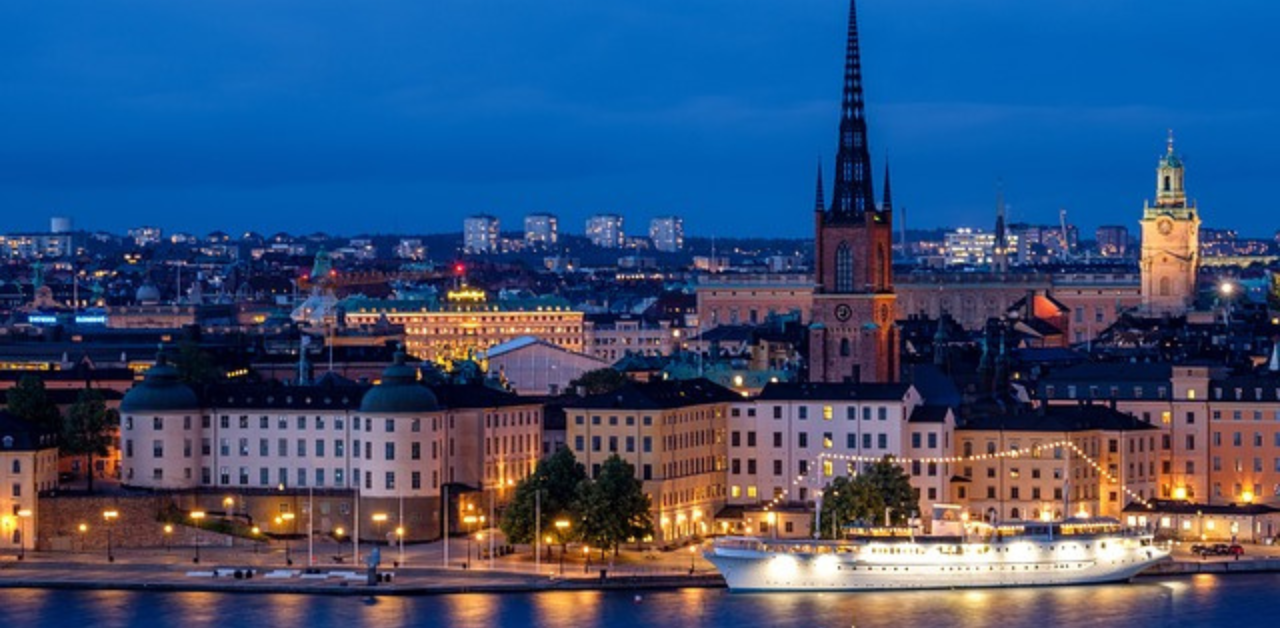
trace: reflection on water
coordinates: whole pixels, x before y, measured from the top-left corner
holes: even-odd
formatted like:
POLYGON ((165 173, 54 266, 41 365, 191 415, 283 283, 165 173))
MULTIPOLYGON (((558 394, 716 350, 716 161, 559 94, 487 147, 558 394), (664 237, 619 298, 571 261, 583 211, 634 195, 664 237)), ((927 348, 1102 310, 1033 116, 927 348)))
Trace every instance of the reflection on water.
POLYGON ((873 628, 907 626, 1102 628, 1108 626, 1249 626, 1270 615, 1271 592, 1280 584, 1280 575, 1264 575, 1202 576, 1144 581, 1131 585, 1005 590, 784 594, 731 594, 725 591, 693 589, 659 592, 611 591, 568 591, 536 594, 424 596, 376 598, 196 593, 0 590, 0 604, 6 624, 16 626, 225 628, 229 626, 267 626, 277 628, 444 626, 463 628, 499 626, 541 627, 722 626, 737 628, 773 626, 873 628))

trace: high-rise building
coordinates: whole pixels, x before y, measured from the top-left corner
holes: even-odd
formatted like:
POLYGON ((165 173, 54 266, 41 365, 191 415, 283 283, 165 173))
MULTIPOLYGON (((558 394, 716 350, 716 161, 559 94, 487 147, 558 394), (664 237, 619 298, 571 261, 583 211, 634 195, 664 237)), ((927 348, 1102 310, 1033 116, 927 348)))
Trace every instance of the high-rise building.
POLYGON ((1189 308, 1195 295, 1195 284, 1199 263, 1199 235, 1200 221, 1195 203, 1187 201, 1184 184, 1184 168, 1181 159, 1174 151, 1173 136, 1170 132, 1165 155, 1160 158, 1157 169, 1157 196, 1154 204, 1145 204, 1143 218, 1140 222, 1142 237, 1140 268, 1141 272, 1143 309, 1152 314, 1183 314, 1189 308))
POLYGON ((1105 225, 1097 228, 1095 234, 1098 251, 1102 257, 1113 258, 1124 258, 1128 251, 1128 242, 1129 236, 1127 227, 1116 225, 1105 225))
POLYGON ((652 219, 650 223, 649 234, 655 250, 663 252, 677 252, 683 250, 684 242, 683 219, 677 216, 665 216, 652 219))
POLYGON ((535 213, 524 216, 524 242, 531 247, 545 248, 555 245, 558 240, 558 219, 555 215, 547 213, 535 213))
POLYGON ((158 227, 145 226, 129 229, 127 232, 128 237, 133 240, 135 246, 142 247, 158 245, 161 241, 163 236, 162 229, 158 227))
POLYGON ((824 207, 822 177, 819 169, 815 211, 815 284, 809 350, 809 380, 825 382, 895 382, 898 378, 898 332, 895 322, 895 304, 891 260, 893 218, 887 171, 883 204, 877 208, 872 187, 872 172, 864 104, 855 1, 850 2, 839 138, 831 205, 824 207))
POLYGON ((468 217, 464 221, 464 251, 468 253, 489 253, 498 251, 499 229, 499 221, 495 216, 481 214, 468 217))
POLYGON ((622 246, 625 239, 623 228, 623 217, 616 214, 600 214, 589 217, 586 223, 586 235, 589 241, 595 246, 603 248, 618 248, 622 246))

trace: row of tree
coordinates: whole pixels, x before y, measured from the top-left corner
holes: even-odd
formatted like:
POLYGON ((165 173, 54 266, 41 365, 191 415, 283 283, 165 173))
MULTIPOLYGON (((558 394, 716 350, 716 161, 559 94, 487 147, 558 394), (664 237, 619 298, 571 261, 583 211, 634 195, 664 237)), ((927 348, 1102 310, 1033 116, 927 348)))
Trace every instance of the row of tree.
POLYGON ((616 551, 621 543, 652 536, 654 531, 649 498, 642 490, 642 483, 636 479, 634 466, 614 454, 605 460, 594 480, 589 478, 584 467, 568 448, 562 448, 551 456, 539 462, 533 474, 520 482, 500 521, 500 527, 511 543, 532 544, 538 531, 560 544, 579 541, 594 547, 616 551))
POLYGON ((76 401, 68 407, 64 415, 49 395, 41 378, 34 376, 25 376, 11 389, 6 392, 8 412, 33 424, 43 430, 57 433, 59 437, 59 446, 62 456, 84 456, 89 492, 93 490, 93 461, 95 456, 105 457, 112 442, 113 428, 119 425, 119 413, 114 409, 108 408, 100 391, 88 387, 78 393, 76 401))

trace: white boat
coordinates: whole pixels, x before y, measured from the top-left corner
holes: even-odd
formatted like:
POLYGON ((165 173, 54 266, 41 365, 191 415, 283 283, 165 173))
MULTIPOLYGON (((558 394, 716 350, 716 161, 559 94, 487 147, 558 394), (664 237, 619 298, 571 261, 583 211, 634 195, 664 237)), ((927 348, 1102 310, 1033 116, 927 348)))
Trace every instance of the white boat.
POLYGON ((796 540, 773 540, 750 537, 723 537, 714 541, 703 555, 716 566, 732 591, 825 591, 964 588, 1042 586, 1125 582, 1169 555, 1168 548, 1155 543, 1151 535, 1125 529, 1114 519, 1074 519, 1058 522, 1014 522, 986 528, 981 534, 949 537, 856 536, 838 541, 796 540))

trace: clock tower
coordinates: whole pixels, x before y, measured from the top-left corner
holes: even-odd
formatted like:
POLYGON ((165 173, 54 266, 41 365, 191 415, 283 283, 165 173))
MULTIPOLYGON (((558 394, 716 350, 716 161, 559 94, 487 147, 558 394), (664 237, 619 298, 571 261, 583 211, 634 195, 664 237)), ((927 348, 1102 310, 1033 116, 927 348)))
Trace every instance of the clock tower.
POLYGON ((883 204, 875 206, 864 106, 855 1, 851 0, 850 5, 841 117, 834 183, 830 207, 824 205, 822 178, 819 169, 815 219, 815 289, 809 340, 809 380, 817 382, 893 382, 898 380, 898 340, 892 272, 892 213, 887 168, 883 204))
POLYGON ((1200 221, 1195 203, 1187 201, 1184 184, 1184 168, 1182 160, 1174 151, 1173 135, 1170 131, 1166 154, 1160 158, 1157 169, 1157 190, 1156 201, 1145 205, 1143 218, 1140 222, 1142 238, 1140 269, 1143 311, 1151 315, 1183 315, 1190 308, 1194 299, 1199 260, 1198 234, 1200 221))

